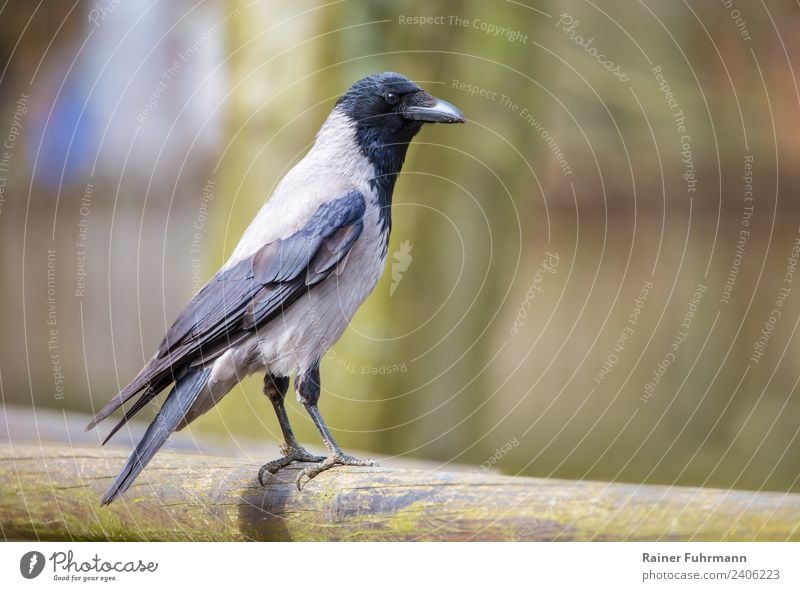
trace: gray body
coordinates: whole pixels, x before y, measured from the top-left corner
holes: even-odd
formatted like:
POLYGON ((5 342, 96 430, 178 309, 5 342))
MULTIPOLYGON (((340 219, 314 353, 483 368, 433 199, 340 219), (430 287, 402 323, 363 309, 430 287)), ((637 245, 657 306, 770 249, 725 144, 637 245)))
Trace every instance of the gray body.
POLYGON ((285 309, 283 313, 240 344, 234 346, 214 362, 208 384, 190 410, 183 425, 187 424, 208 410, 248 374, 265 372, 278 376, 288 376, 309 370, 340 337, 358 308, 375 287, 384 269, 388 230, 381 230, 379 198, 369 181, 376 176, 374 167, 358 148, 355 137, 355 124, 335 108, 319 131, 315 144, 303 159, 289 171, 246 230, 232 255, 223 268, 229 268, 267 244, 290 236, 303 227, 320 206, 333 195, 340 195, 355 189, 366 198, 363 233, 333 274, 285 309))
POLYGON ((294 461, 317 463, 300 474, 310 478, 335 465, 371 465, 344 454, 335 442, 317 407, 320 391, 319 360, 339 338, 357 310, 376 285, 384 268, 391 225, 391 196, 409 144, 424 122, 463 123, 463 115, 450 104, 427 94, 407 78, 388 71, 357 81, 339 100, 321 128, 309 153, 286 175, 250 225, 228 261, 178 315, 158 349, 138 375, 101 409, 88 425, 89 430, 138 395, 105 441, 163 390, 174 384, 156 416, 101 503, 107 504, 126 491, 173 431, 182 428, 210 409, 249 373, 264 373, 264 391, 274 407, 284 438, 284 456, 264 466, 270 474, 294 461), (326 458, 312 456, 302 449, 290 427, 283 400, 290 376, 295 374, 298 397, 308 411, 330 453, 326 458))

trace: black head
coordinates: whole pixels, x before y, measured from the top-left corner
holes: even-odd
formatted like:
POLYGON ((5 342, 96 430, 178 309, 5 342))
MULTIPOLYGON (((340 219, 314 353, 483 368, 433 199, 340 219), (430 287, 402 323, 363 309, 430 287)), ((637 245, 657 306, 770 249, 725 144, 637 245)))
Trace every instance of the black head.
MULTIPOLYGON (((367 157, 374 167, 376 175, 370 182, 377 195, 381 207, 380 214, 381 225, 387 238, 391 223, 391 199, 395 181, 402 166, 409 143, 424 123, 463 123, 465 119, 462 113, 454 106, 425 92, 404 76, 393 72, 385 72, 364 78, 355 83, 337 102, 336 108, 355 123, 355 139, 362 154, 367 157)), ((383 244, 383 256, 385 256, 388 243, 383 244)))
POLYGON ((386 143, 410 141, 424 123, 461 123, 465 121, 463 114, 454 106, 425 92, 403 75, 392 72, 385 72, 363 78, 354 84, 337 102, 337 106, 362 129, 367 129, 386 143))

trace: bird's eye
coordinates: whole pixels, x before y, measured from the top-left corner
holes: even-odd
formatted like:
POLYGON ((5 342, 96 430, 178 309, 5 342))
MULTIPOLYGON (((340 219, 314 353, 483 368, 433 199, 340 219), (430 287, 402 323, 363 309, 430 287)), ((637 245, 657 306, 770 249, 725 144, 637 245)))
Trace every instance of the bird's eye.
POLYGON ((390 92, 385 95, 385 100, 388 104, 393 106, 397 104, 399 102, 399 98, 397 94, 393 92, 390 92))

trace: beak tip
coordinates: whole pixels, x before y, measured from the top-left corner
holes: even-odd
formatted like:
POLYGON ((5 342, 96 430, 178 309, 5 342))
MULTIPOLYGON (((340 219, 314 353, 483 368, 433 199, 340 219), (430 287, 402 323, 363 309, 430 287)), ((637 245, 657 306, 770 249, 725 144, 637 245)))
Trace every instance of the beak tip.
POLYGON ((439 122, 449 124, 462 124, 466 122, 466 118, 461 111, 454 107, 453 107, 452 111, 445 113, 442 118, 439 122))
POLYGON ((450 124, 461 123, 465 123, 466 119, 462 112, 453 105, 441 99, 436 99, 435 105, 429 106, 413 106, 406 112, 408 118, 430 123, 445 123, 450 124))
POLYGON ((452 124, 461 123, 465 123, 466 119, 461 110, 450 103, 438 98, 437 106, 442 118, 437 122, 452 124))

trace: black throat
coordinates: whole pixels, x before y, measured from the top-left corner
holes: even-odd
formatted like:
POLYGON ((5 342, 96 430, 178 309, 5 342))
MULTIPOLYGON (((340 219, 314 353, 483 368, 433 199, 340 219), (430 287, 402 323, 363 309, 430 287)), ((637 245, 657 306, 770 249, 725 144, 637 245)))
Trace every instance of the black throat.
POLYGON ((388 240, 391 229, 391 209, 393 192, 397 177, 402 167, 410 141, 419 130, 421 126, 418 122, 409 122, 400 129, 388 129, 358 123, 356 129, 356 140, 363 155, 368 159, 375 169, 375 177, 369 181, 371 187, 377 196, 379 209, 379 222, 381 231, 385 238, 383 256, 388 248, 388 240))

